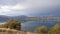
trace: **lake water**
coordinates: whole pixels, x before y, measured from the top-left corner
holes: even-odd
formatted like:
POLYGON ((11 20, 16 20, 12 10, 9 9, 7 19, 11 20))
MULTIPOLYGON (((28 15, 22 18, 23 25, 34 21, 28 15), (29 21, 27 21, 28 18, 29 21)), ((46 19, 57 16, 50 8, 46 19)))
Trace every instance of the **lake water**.
POLYGON ((35 29, 42 26, 47 26, 49 28, 53 27, 55 24, 60 23, 60 22, 45 22, 33 21, 27 21, 29 22, 22 23, 22 30, 33 32, 34 32, 35 29))
MULTIPOLYGON (((29 21, 25 22, 21 24, 22 26, 22 28, 20 29, 27 31, 34 32, 35 29, 42 26, 47 26, 49 28, 53 27, 56 23, 60 23, 60 22, 46 22, 34 21, 29 21)), ((5 22, 2 23, 2 21, 0 24, 4 24, 5 22)))

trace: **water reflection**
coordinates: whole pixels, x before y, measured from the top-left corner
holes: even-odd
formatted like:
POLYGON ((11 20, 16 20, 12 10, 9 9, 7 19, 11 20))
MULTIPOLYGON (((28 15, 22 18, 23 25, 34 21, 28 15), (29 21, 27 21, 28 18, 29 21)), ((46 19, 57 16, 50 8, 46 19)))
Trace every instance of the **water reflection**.
POLYGON ((49 28, 53 27, 56 23, 60 23, 58 22, 46 22, 34 21, 27 21, 29 22, 22 23, 22 30, 33 32, 34 32, 35 29, 39 27, 44 25, 48 27, 49 28))
MULTIPOLYGON (((22 28, 20 29, 27 31, 34 32, 35 29, 39 27, 44 25, 48 27, 49 28, 53 27, 56 23, 60 23, 60 22, 46 22, 34 21, 28 21, 26 22, 25 22, 21 24, 22 26, 22 28)), ((5 22, 1 23, 0 24, 2 24, 7 23, 5 22)))

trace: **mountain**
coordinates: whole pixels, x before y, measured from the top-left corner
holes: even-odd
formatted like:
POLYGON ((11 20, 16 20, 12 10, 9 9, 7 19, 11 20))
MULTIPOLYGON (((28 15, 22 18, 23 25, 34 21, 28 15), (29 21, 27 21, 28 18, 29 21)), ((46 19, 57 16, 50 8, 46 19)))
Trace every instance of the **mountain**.
POLYGON ((9 18, 8 16, 0 15, 0 22, 4 22, 10 19, 9 18))
POLYGON ((24 18, 28 16, 21 15, 23 16, 10 16, 0 15, 0 22, 5 22, 9 20, 15 19, 20 21, 24 21, 24 18))

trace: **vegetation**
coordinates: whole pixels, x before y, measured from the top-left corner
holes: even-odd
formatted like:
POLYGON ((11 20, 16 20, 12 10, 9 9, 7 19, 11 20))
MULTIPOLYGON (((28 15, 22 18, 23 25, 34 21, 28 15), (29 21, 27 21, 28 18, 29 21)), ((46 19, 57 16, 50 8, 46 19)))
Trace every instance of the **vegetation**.
POLYGON ((34 34, 30 32, 20 31, 21 29, 21 22, 20 22, 17 20, 10 20, 8 21, 4 24, 0 25, 0 34, 34 34))
POLYGON ((35 34, 48 34, 48 28, 45 26, 43 26, 35 30, 35 34))
POLYGON ((50 29, 48 34, 60 34, 60 24, 56 24, 55 26, 50 29))
POLYGON ((60 34, 60 24, 57 24, 54 26, 50 29, 49 29, 45 26, 40 27, 37 29, 36 29, 34 33, 37 34, 60 34))
MULTIPOLYGON (((56 24, 56 25, 49 29, 45 26, 42 26, 38 28, 33 32, 36 34, 60 34, 60 24, 56 24)), ((21 22, 20 22, 17 20, 10 20, 8 21, 4 24, 0 25, 0 28, 8 28, 10 29, 21 30, 21 22)), ((2 32, 2 30, 0 29, 0 32, 2 32)), ((3 32, 5 32, 5 30, 3 29, 3 32)), ((11 32, 9 31, 9 33, 13 33, 11 32)))
POLYGON ((21 31, 13 29, 1 28, 0 29, 0 34, 32 34, 34 33, 30 32, 21 31))
POLYGON ((6 28, 14 29, 21 30, 21 22, 20 22, 17 20, 10 20, 5 23, 6 24, 1 25, 1 27, 6 28))

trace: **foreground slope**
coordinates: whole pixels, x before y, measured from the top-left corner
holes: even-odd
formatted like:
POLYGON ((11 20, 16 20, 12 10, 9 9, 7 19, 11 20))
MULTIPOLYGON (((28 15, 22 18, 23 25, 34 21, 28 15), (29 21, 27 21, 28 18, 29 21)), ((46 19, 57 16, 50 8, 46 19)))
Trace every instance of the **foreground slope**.
POLYGON ((34 33, 24 31, 20 31, 12 29, 6 28, 0 28, 0 34, 32 34, 34 33))

